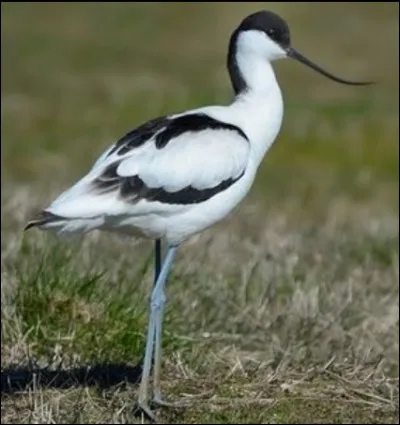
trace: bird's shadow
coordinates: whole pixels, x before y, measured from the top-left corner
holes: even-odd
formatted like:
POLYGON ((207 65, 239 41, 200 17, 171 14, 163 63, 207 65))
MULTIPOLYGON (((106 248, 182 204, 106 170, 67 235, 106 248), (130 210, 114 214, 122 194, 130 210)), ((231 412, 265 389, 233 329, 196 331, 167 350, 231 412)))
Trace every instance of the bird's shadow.
POLYGON ((137 384, 141 378, 142 370, 142 362, 139 362, 136 366, 130 366, 125 364, 101 363, 89 366, 76 367, 68 369, 64 369, 52 370, 48 368, 39 368, 24 366, 10 367, 1 371, 1 395, 17 395, 23 393, 33 388, 51 388, 64 389, 82 386, 97 386, 98 388, 105 389, 124 383, 137 384))

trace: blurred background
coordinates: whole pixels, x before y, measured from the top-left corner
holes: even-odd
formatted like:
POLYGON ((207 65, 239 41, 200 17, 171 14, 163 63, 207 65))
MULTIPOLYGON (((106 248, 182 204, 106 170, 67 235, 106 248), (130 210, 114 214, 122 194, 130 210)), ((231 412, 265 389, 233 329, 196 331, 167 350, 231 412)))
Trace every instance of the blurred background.
POLYGON ((396 209, 398 200, 398 4, 389 2, 301 3, 212 2, 178 3, 2 3, 2 111, 2 187, 34 184, 36 192, 29 201, 33 209, 81 176, 104 149, 131 128, 152 117, 208 104, 225 104, 232 100, 232 90, 225 66, 228 41, 231 33, 245 15, 264 8, 275 11, 289 23, 293 44, 300 52, 335 74, 349 79, 378 81, 376 85, 367 87, 343 86, 326 79, 294 61, 279 61, 274 64, 285 100, 285 116, 281 134, 264 161, 254 190, 262 188, 262 199, 268 202, 295 200, 304 208, 324 208, 338 196, 355 202, 366 201, 396 209))

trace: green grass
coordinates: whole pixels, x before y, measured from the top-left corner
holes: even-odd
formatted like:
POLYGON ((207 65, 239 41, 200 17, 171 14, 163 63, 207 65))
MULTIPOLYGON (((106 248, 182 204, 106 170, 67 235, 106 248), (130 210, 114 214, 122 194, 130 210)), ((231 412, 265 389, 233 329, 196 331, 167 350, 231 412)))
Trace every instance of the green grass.
MULTIPOLYGON (((399 326, 398 301, 398 4, 378 3, 315 4, 269 3, 264 6, 282 14, 291 25, 293 45, 313 60, 344 78, 377 80, 373 87, 354 88, 334 83, 289 60, 275 63, 286 104, 282 131, 260 168, 253 190, 231 217, 182 246, 167 287, 162 385, 166 398, 190 401, 188 408, 159 410, 160 421, 174 423, 398 423, 399 326)), ((244 15, 264 7, 257 3, 129 3, 70 3, 2 3, 2 30, 2 189, 1 193, 2 305, 2 423, 141 423, 135 412, 137 390, 135 366, 143 356, 147 319, 147 302, 152 280, 152 247, 149 242, 93 233, 81 240, 56 239, 40 232, 21 233, 27 219, 83 174, 103 149, 129 129, 152 116, 213 103, 228 103, 233 97, 225 69, 225 50, 230 32, 244 15)))

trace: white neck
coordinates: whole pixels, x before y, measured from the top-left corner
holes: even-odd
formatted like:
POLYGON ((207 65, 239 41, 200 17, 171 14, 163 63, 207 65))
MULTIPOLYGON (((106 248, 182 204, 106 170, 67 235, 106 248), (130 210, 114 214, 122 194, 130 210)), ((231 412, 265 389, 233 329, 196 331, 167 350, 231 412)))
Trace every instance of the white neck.
POLYGON ((248 49, 244 50, 238 49, 236 56, 236 68, 242 81, 243 89, 238 92, 232 105, 232 109, 236 111, 235 115, 238 124, 245 132, 251 140, 254 163, 257 168, 263 157, 271 146, 278 134, 282 123, 283 115, 283 103, 281 91, 275 76, 272 64, 257 52, 253 52, 248 49))
POLYGON ((246 95, 246 92, 252 92, 251 95, 269 96, 273 92, 280 89, 277 82, 273 68, 270 62, 269 62, 258 54, 251 54, 238 51, 236 58, 238 69, 246 85, 246 91, 241 95, 246 95))
POLYGON ((271 65, 271 61, 281 58, 286 56, 286 52, 276 43, 261 32, 253 31, 235 32, 232 36, 230 42, 228 56, 228 68, 235 93, 237 95, 247 91, 259 92, 267 95, 272 90, 276 90, 277 83, 274 72, 271 65))

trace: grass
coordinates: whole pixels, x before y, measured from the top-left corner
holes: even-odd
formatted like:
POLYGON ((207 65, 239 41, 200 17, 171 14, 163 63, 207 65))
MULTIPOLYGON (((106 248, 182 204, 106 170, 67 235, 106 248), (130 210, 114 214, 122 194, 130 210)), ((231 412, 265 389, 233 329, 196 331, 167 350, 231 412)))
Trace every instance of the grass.
MULTIPOLYGON (((203 234, 187 242, 179 254, 167 288, 162 385, 166 398, 191 400, 189 408, 159 410, 160 420, 167 423, 398 423, 399 329, 398 280, 398 4, 374 3, 265 4, 289 20, 294 45, 307 56, 345 78, 378 80, 378 84, 365 89, 337 85, 288 60, 275 64, 287 108, 281 134, 261 166, 253 190, 232 216, 203 234)), ((205 104, 229 102, 232 93, 223 63, 228 35, 244 15, 265 6, 253 3, 125 3, 70 3, 2 3, 2 83, 1 300, 2 423, 140 423, 142 418, 135 414, 136 392, 147 322, 147 301, 152 278, 152 247, 150 242, 94 233, 81 240, 58 240, 47 234, 20 232, 28 217, 82 175, 106 146, 131 127, 152 116, 205 104)))

